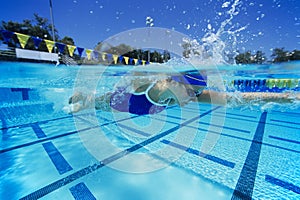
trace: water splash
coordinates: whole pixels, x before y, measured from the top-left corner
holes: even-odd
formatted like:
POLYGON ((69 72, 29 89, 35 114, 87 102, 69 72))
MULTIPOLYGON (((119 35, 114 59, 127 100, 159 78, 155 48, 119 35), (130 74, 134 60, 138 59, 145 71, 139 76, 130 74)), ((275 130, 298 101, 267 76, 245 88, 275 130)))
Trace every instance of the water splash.
POLYGON ((230 64, 234 64, 235 62, 234 58, 237 54, 236 50, 238 42, 237 37, 241 31, 245 30, 247 26, 239 27, 239 24, 235 24, 232 22, 235 16, 239 15, 240 8, 242 4, 240 0, 236 0, 232 3, 228 2, 223 3, 222 8, 231 8, 225 13, 229 16, 225 20, 221 22, 220 27, 214 32, 215 29, 212 27, 211 23, 208 22, 207 28, 208 32, 200 40, 200 42, 195 39, 183 38, 183 48, 185 49, 184 53, 184 57, 188 58, 188 61, 195 65, 211 65, 230 64))

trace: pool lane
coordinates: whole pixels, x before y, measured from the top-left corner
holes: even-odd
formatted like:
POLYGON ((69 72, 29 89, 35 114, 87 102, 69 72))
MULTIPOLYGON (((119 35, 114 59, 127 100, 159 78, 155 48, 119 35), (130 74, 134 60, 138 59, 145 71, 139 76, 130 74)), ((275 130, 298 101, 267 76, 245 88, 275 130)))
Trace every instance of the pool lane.
POLYGON ((82 169, 68 176, 54 182, 36 191, 21 198, 21 200, 30 199, 37 199, 42 197, 68 184, 101 168, 135 151, 151 143, 156 141, 169 134, 179 129, 184 126, 185 126, 206 115, 221 107, 216 107, 200 115, 186 121, 181 124, 159 134, 149 138, 144 141, 129 148, 105 159, 99 162, 82 169))
MULTIPOLYGON (((168 123, 174 126, 163 132, 158 136, 153 136, 121 152, 99 162, 79 170, 69 158, 65 156, 67 154, 61 152, 63 147, 52 141, 64 139, 76 135, 80 132, 91 130, 95 127, 91 126, 89 128, 77 131, 72 131, 57 135, 51 135, 42 125, 48 124, 48 122, 36 122, 4 129, 1 131, 6 131, 15 128, 32 130, 32 133, 39 139, 12 147, 0 150, 0 155, 8 153, 14 150, 19 151, 23 148, 34 147, 31 145, 40 144, 45 149, 48 156, 59 175, 55 181, 38 190, 35 191, 26 196, 22 195, 25 199, 30 199, 44 196, 58 189, 66 187, 74 199, 80 198, 81 193, 88 195, 92 199, 98 196, 96 191, 91 190, 87 183, 85 176, 94 172, 108 164, 140 149, 154 144, 158 141, 163 144, 172 146, 188 153, 192 159, 199 157, 206 160, 211 163, 213 168, 219 168, 216 166, 220 165, 239 172, 239 177, 236 181, 236 187, 228 186, 233 189, 232 199, 250 198, 259 199, 260 185, 268 186, 268 188, 279 187, 281 191, 291 191, 287 195, 299 194, 299 183, 291 173, 290 169, 281 168, 281 172, 286 172, 285 177, 279 176, 271 170, 264 169, 264 163, 269 151, 273 151, 279 155, 291 155, 296 161, 300 152, 297 147, 293 149, 289 148, 290 144, 299 145, 297 138, 299 126, 295 121, 287 119, 281 120, 277 115, 262 113, 259 120, 255 116, 250 113, 244 114, 232 110, 224 113, 217 110, 213 112, 221 115, 226 114, 226 119, 234 121, 238 120, 246 125, 251 124, 256 127, 256 131, 244 131, 236 124, 227 124, 221 134, 222 137, 249 144, 248 154, 243 158, 238 158, 244 163, 239 163, 224 156, 217 154, 206 155, 202 153, 196 148, 185 146, 170 141, 168 137, 176 130, 186 128, 198 130, 200 134, 205 133, 210 131, 204 126, 210 125, 205 121, 200 121, 200 127, 193 124, 196 117, 206 118, 211 115, 211 109, 206 112, 201 115, 190 119, 188 118, 181 119, 175 112, 173 113, 152 116, 151 119, 159 121, 166 118, 168 123), (281 127, 287 133, 281 134, 273 131, 281 127), (250 173, 250 180, 248 183, 245 175, 250 173), (61 169, 55 165, 64 164, 61 169), (65 185, 74 182, 69 188, 65 185), (293 130, 288 136, 289 130, 293 130), (54 159, 51 159, 51 155, 54 155, 54 159)), ((130 126, 126 126, 126 121, 135 118, 142 118, 148 116, 131 116, 133 117, 119 119, 119 123, 120 127, 147 137, 149 134, 140 130, 130 126)), ((200 171, 195 171, 183 165, 179 161, 173 166, 177 166, 182 170, 187 171, 191 170, 197 176, 203 177, 200 171)), ((104 119, 100 126, 106 127, 117 123, 108 119, 104 119)), ((70 116, 49 120, 49 122, 54 122, 64 120, 70 116)), ((194 114, 195 108, 192 106, 184 111, 194 114)), ((276 162, 276 157, 274 157, 272 162, 276 162)), ((84 119, 83 115, 78 117, 84 119)))
POLYGON ((233 200, 242 199, 247 200, 251 200, 253 192, 255 181, 260 155, 262 142, 263 139, 267 114, 266 112, 265 112, 261 114, 261 115, 255 134, 252 142, 246 159, 236 186, 233 195, 231 199, 233 200))

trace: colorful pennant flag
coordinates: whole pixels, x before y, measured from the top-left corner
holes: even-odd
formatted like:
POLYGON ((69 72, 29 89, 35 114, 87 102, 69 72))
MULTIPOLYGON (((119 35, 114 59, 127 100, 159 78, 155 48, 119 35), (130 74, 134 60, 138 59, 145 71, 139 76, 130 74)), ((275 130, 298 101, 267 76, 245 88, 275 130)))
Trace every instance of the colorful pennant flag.
POLYGON ((102 60, 105 61, 106 59, 106 53, 102 53, 102 60))
POLYGON ((37 37, 32 37, 34 36, 30 37, 33 39, 34 45, 37 50, 39 46, 42 41, 43 40, 37 37))
POLYGON ((2 35, 5 42, 8 43, 9 41, 12 37, 14 33, 10 31, 5 30, 1 30, 2 35))
POLYGON ((123 56, 119 56, 118 59, 119 57, 119 63, 122 63, 123 59, 123 56))
POLYGON ((91 52, 94 51, 90 49, 86 49, 86 54, 89 61, 91 58, 91 52))
POLYGON ((54 41, 44 39, 45 42, 48 50, 49 52, 50 53, 51 53, 55 43, 54 41))
POLYGON ((80 57, 81 57, 84 50, 84 48, 78 47, 77 46, 77 50, 78 52, 80 57))
POLYGON ((130 57, 125 57, 124 55, 125 64, 128 65, 129 63, 128 64, 129 58, 130 57))
MULTIPOLYGON (((61 43, 56 42, 49 40, 44 39, 45 42, 48 50, 51 53, 55 44, 58 48, 60 53, 64 53, 65 51, 65 47, 67 46, 69 53, 69 54, 72 58, 76 49, 77 49, 78 52, 80 57, 81 57, 84 50, 85 50, 87 58, 90 60, 92 56, 91 53, 93 52, 95 58, 99 58, 99 56, 100 52, 94 51, 90 49, 86 49, 78 47, 72 45, 68 45, 61 43)), ((39 46, 43 39, 19 33, 9 31, 5 30, 0 30, 0 32, 2 35, 3 40, 7 43, 11 40, 14 33, 17 37, 22 48, 26 48, 25 47, 28 42, 29 38, 32 38, 35 47, 37 50, 39 46)), ((118 62, 122 63, 124 58, 124 61, 126 65, 131 64, 135 65, 140 64, 144 65, 149 63, 148 61, 131 58, 125 56, 112 54, 109 54, 105 52, 101 52, 103 62, 107 59, 111 64, 112 60, 116 65, 118 62)))
POLYGON ((69 53, 70 56, 73 57, 75 49, 76 49, 76 46, 71 45, 67 45, 67 46, 69 53))
POLYGON ((117 64, 118 59, 118 55, 113 54, 113 58, 114 64, 117 64))
POLYGON ((20 44, 22 48, 25 48, 26 45, 28 40, 30 37, 30 36, 19 33, 14 33, 16 34, 20 44))
POLYGON ((93 51, 94 58, 98 59, 99 57, 99 52, 95 51, 93 51))
POLYGON ((105 54, 107 55, 107 59, 110 64, 112 61, 112 54, 105 54))
POLYGON ((66 45, 67 44, 60 43, 56 43, 56 45, 58 48, 60 53, 64 53, 66 45))

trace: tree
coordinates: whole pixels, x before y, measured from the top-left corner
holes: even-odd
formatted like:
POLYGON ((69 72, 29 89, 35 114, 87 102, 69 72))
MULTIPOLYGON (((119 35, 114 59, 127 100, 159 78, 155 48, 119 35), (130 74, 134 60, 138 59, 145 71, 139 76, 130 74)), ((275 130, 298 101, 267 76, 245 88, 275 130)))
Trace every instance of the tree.
POLYGON ((272 55, 270 56, 274 59, 272 59, 273 63, 284 62, 289 61, 289 56, 290 56, 289 52, 284 50, 284 48, 275 48, 273 51, 272 55))
POLYGON ((265 54, 261 51, 257 51, 255 55, 254 56, 254 63, 259 64, 263 64, 266 60, 265 54))
POLYGON ((238 54, 235 58, 236 63, 239 64, 263 64, 266 60, 265 54, 261 51, 257 51, 255 54, 251 54, 251 52, 250 51, 246 51, 248 52, 238 54))
POLYGON ((248 64, 252 63, 251 58, 252 56, 250 51, 246 51, 248 52, 238 54, 235 58, 237 64, 248 64))
MULTIPOLYGON (((8 31, 20 33, 36 37, 42 39, 53 40, 52 31, 52 24, 50 24, 48 19, 46 18, 41 17, 37 14, 34 14, 34 19, 32 20, 26 19, 21 23, 17 22, 9 21, 8 22, 2 21, 1 28, 8 30, 8 31)), ((54 33, 55 41, 59 41, 63 43, 74 45, 74 40, 70 37, 66 36, 61 40, 59 40, 59 37, 58 32, 54 27, 54 33)), ((26 47, 24 48, 35 50, 34 41, 30 38, 27 43, 26 47)), ((43 51, 48 51, 48 50, 44 41, 39 44, 38 50, 43 51)), ((9 43, 8 45, 12 47, 16 47, 16 45, 18 42, 17 38, 14 35, 13 39, 14 43, 9 43)))
POLYGON ((299 50, 295 50, 291 52, 290 55, 290 59, 291 61, 300 60, 300 51, 299 50))

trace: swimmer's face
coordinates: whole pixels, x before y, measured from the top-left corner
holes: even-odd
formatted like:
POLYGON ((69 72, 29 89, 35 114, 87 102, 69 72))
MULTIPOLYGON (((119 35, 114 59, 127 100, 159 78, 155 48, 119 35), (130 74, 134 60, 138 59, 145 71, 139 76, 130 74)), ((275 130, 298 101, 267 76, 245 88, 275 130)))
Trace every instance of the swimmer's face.
MULTIPOLYGON (((186 85, 173 81, 159 81, 153 88, 149 90, 149 96, 156 102, 162 104, 169 105, 173 105, 177 104, 178 105, 183 106, 197 97, 189 95, 187 88, 188 89, 186 85)), ((188 88, 192 89, 191 87, 188 88)))

